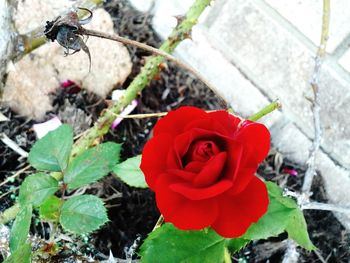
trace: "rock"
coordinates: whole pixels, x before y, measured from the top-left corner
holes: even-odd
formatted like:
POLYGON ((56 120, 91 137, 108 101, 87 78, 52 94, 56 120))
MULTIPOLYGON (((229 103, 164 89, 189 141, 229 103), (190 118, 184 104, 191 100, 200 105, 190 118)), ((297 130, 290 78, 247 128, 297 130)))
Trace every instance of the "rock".
MULTIPOLYGON (((89 74, 89 60, 87 55, 83 52, 79 52, 67 57, 64 56, 64 48, 59 46, 57 42, 47 44, 29 54, 13 66, 9 73, 3 95, 3 101, 13 109, 22 115, 36 119, 42 119, 47 111, 51 110, 51 102, 48 95, 56 89, 63 80, 70 79, 82 87, 102 97, 106 97, 107 95, 114 87, 123 83, 131 71, 132 66, 130 57, 126 48, 121 44, 112 41, 91 37, 86 42, 91 54, 91 71, 89 74)), ((93 20, 85 27, 109 33, 113 33, 113 23, 109 14, 104 9, 99 9, 94 12, 93 20)), ((34 18, 40 17, 37 13, 43 12, 41 25, 44 25, 46 19, 52 20, 55 16, 48 18, 45 14, 48 9, 46 5, 51 6, 51 3, 45 3, 40 2, 40 8, 36 9, 27 2, 28 8, 31 6, 31 10, 36 10, 34 18)), ((30 17, 19 17, 19 14, 26 15, 19 3, 19 10, 17 14, 16 19, 22 23, 26 24, 24 18, 30 19, 30 17)), ((30 29, 21 25, 20 31, 25 32, 30 29)), ((33 22, 27 22, 35 27, 38 25, 33 22)))
POLYGON ((3 0, 5 1, 0 1, 0 97, 1 95, 3 77, 6 71, 6 66, 11 55, 12 51, 12 39, 14 34, 10 32, 13 32, 12 27, 12 9, 7 0, 3 0))

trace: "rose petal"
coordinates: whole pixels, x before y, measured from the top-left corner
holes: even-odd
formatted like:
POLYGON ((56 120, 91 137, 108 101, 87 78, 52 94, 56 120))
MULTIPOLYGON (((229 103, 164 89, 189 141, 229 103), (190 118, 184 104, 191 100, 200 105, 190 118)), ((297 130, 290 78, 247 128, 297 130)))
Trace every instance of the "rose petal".
POLYGON ((221 152, 209 160, 198 175, 194 179, 193 183, 195 187, 205 187, 211 185, 220 178, 220 175, 222 175, 223 170, 225 166, 227 154, 226 152, 221 152))
POLYGON ((194 142, 193 142, 185 156, 185 160, 198 161, 206 162, 207 161, 212 157, 216 155, 220 152, 220 150, 216 143, 210 140, 198 140, 194 142))
POLYGON ((231 191, 237 194, 245 189, 248 184, 253 178, 257 169, 257 164, 252 167, 245 167, 242 162, 243 154, 244 149, 243 148, 242 143, 238 142, 234 140, 228 140, 227 152, 228 156, 226 166, 225 178, 232 180, 234 186, 231 191))
POLYGON ((159 174, 163 173, 166 169, 166 161, 169 150, 172 146, 172 136, 168 134, 160 134, 154 137, 146 143, 144 147, 140 167, 144 174, 147 183, 151 189, 154 189, 155 183, 159 175, 159 174))
POLYGON ((217 217, 218 209, 216 202, 212 199, 196 201, 189 200, 182 195, 172 191, 169 188, 169 184, 176 182, 177 179, 165 173, 164 175, 160 176, 157 182, 156 191, 156 198, 157 206, 164 217, 165 221, 173 223, 178 228, 184 230, 198 230, 207 227, 213 223, 217 217))
POLYGON ((215 119, 211 118, 207 118, 211 115, 208 115, 206 119, 194 119, 193 121, 186 125, 184 129, 185 131, 193 129, 200 129, 209 131, 213 131, 224 136, 229 136, 229 132, 227 128, 227 125, 223 125, 215 119))
POLYGON ((192 181, 197 175, 198 174, 194 173, 179 169, 169 169, 168 168, 167 173, 172 175, 177 176, 189 182, 193 182, 192 181))
POLYGON ((208 118, 207 113, 201 109, 194 107, 186 106, 170 112, 164 117, 158 121, 154 128, 154 135, 162 133, 168 133, 174 136, 179 134, 183 132, 186 125, 192 121, 204 118, 208 118))
POLYGON ((238 131, 235 136, 235 140, 239 141, 243 146, 243 158, 245 165, 250 167, 260 163, 264 160, 267 155, 269 151, 270 145, 270 134, 267 128, 262 124, 249 121, 245 121, 238 131))
POLYGON ((256 222, 266 213, 268 206, 268 202, 269 202, 267 190, 265 185, 258 177, 254 177, 250 182, 244 191, 237 195, 223 194, 219 200, 219 214, 216 221, 211 226, 217 233, 226 238, 234 238, 243 235, 251 224, 256 222))
MULTIPOLYGON (((209 140, 213 142, 220 150, 220 148, 224 149, 226 145, 226 140, 227 140, 231 139, 222 135, 214 131, 212 131, 201 129, 194 128, 191 130, 183 133, 177 136, 176 137, 174 141, 174 150, 177 155, 177 161, 181 160, 182 161, 187 152, 188 152, 192 142, 200 140, 209 140)), ((193 160, 189 160, 187 161, 191 161, 193 160)))
POLYGON ((196 174, 200 172, 205 165, 205 162, 193 161, 189 163, 185 166, 184 170, 189 172, 196 173, 196 174))
POLYGON ((258 166, 257 166, 249 168, 249 167, 246 168, 240 167, 233 181, 234 186, 231 192, 233 193, 231 194, 238 194, 245 189, 250 182, 256 177, 255 175, 256 169, 257 171, 258 166))
POLYGON ((222 126, 224 126, 228 133, 228 136, 233 137, 238 128, 239 124, 242 120, 238 117, 234 116, 234 115, 227 112, 228 111, 218 110, 220 111, 216 111, 208 113, 211 118, 216 120, 216 121, 221 123, 222 126))
POLYGON ((226 171, 224 177, 230 180, 235 180, 233 179, 237 177, 238 170, 239 171, 241 159, 242 158, 243 148, 241 143, 234 140, 227 140, 227 144, 226 148, 227 156, 226 171))
POLYGON ((195 188, 192 184, 186 183, 179 183, 171 184, 169 188, 173 191, 182 195, 187 198, 191 200, 202 200, 209 199, 216 196, 220 195, 232 187, 232 182, 228 180, 221 180, 219 182, 208 187, 202 188, 195 188))

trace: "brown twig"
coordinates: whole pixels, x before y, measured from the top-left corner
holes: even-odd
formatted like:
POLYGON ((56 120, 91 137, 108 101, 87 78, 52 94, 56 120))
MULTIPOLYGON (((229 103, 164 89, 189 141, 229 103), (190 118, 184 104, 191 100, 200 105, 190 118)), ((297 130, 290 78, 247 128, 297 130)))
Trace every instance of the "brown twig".
MULTIPOLYGON (((324 58, 326 53, 326 49, 329 33, 330 11, 330 0, 323 0, 323 7, 322 28, 320 44, 318 48, 317 54, 315 60, 315 64, 314 69, 311 80, 311 87, 314 94, 314 98, 312 104, 313 119, 314 131, 314 137, 312 147, 310 151, 309 156, 307 163, 307 168, 302 188, 302 193, 300 197, 302 201, 300 205, 303 207, 303 203, 308 202, 311 195, 310 191, 311 189, 313 178, 316 173, 316 169, 315 162, 316 154, 319 150, 322 138, 322 133, 320 117, 320 109, 319 86, 319 80, 320 72, 324 58)), ((289 242, 286 252, 283 259, 283 262, 298 262, 298 254, 295 242, 289 242)))
POLYGON ((202 82, 224 101, 224 100, 219 93, 216 87, 211 84, 208 80, 195 69, 189 65, 185 63, 173 56, 168 53, 156 48, 134 40, 129 39, 113 34, 109 34, 102 32, 94 30, 89 29, 81 28, 79 33, 83 35, 92 36, 106 39, 122 43, 126 45, 130 45, 147 51, 153 54, 162 56, 168 60, 173 62, 180 67, 186 70, 197 78, 202 82))
POLYGON ((320 109, 319 86, 319 80, 320 72, 326 52, 326 48, 328 39, 329 32, 330 10, 330 0, 323 0, 323 9, 322 30, 320 43, 315 61, 314 69, 311 81, 311 86, 314 94, 314 98, 312 107, 313 115, 314 133, 314 137, 312 147, 310 151, 309 156, 307 163, 307 169, 305 175, 304 182, 302 187, 302 191, 309 196, 311 195, 310 192, 311 187, 314 176, 316 173, 315 160, 317 151, 319 150, 322 138, 322 131, 320 117, 320 109))

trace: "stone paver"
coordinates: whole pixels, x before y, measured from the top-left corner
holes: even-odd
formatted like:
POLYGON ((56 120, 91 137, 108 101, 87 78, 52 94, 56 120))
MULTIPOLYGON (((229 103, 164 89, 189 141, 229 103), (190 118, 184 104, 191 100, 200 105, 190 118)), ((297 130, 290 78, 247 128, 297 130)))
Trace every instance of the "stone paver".
POLYGON ((340 65, 346 70, 349 72, 350 72, 350 49, 348 50, 347 50, 344 54, 339 60, 340 65))
MULTIPOLYGON (((322 14, 323 10, 322 6, 323 0, 317 0, 262 0, 260 1, 265 2, 268 4, 277 12, 290 22, 301 32, 306 36, 318 47, 321 33, 322 14)), ((346 37, 350 32, 350 27, 348 26, 350 23, 350 2, 347 0, 337 0, 331 2, 330 36, 327 51, 332 52, 346 37)))

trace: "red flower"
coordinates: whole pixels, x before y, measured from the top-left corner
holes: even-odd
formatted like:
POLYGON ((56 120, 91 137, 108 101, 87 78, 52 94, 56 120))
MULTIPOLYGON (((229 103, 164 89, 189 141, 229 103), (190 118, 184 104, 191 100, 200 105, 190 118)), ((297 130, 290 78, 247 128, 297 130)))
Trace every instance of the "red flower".
POLYGON ((245 233, 249 226, 256 221, 267 211, 268 197, 266 186, 255 174, 258 165, 267 155, 270 145, 270 133, 264 125, 248 121, 243 121, 225 111, 217 111, 209 113, 194 107, 181 107, 158 121, 154 128, 154 137, 145 145, 142 156, 141 168, 145 175, 146 181, 149 186, 156 194, 157 205, 165 220, 172 223, 178 228, 184 230, 198 230, 210 226, 221 236, 230 238, 240 236, 245 233))

